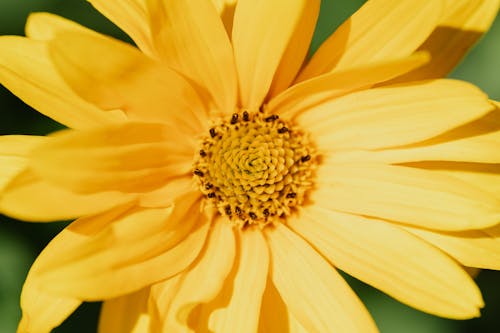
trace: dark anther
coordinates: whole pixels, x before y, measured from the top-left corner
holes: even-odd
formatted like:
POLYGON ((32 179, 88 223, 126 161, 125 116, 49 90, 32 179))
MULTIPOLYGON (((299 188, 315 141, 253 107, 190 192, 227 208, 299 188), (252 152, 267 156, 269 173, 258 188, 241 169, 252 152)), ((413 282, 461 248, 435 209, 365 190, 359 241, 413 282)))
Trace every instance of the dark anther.
POLYGON ((249 113, 246 111, 244 111, 243 114, 243 120, 245 121, 249 121, 249 113))
POLYGON ((281 134, 288 132, 288 128, 287 127, 283 127, 279 129, 278 128, 278 133, 281 134))
POLYGON ((194 170, 194 174, 200 177, 203 177, 204 175, 205 174, 201 171, 202 170, 196 169, 194 170))
POLYGON ((296 193, 295 192, 291 192, 287 194, 286 197, 287 198, 294 198, 296 197, 296 193))
POLYGON ((207 197, 208 195, 208 198, 215 198, 216 194, 213 192, 209 193, 208 193, 207 197))
POLYGON ((235 124, 236 124, 238 120, 238 116, 239 117, 237 113, 234 113, 232 116, 230 123, 234 125, 235 124))
POLYGON ((249 214, 250 218, 254 220, 257 219, 257 215, 255 213, 251 212, 249 214))
POLYGON ((231 216, 232 214, 230 205, 226 205, 228 206, 225 206, 225 211, 226 215, 231 216))
POLYGON ((301 162, 306 162, 310 160, 311 158, 311 156, 310 155, 306 155, 306 156, 301 157, 301 162))
POLYGON ((239 206, 236 206, 235 208, 235 212, 238 216, 239 215, 241 214, 241 210, 239 206))
POLYGON ((205 157, 207 155, 205 151, 203 149, 199 151, 199 153, 201 157, 205 157))
POLYGON ((264 105, 260 105, 259 110, 259 112, 263 113, 264 111, 264 105))
POLYGON ((267 217, 268 217, 270 213, 269 211, 270 210, 266 208, 265 210, 264 208, 263 215, 267 217))
POLYGON ((205 186, 206 189, 208 190, 212 188, 214 186, 210 183, 207 183, 205 186))
POLYGON ((272 115, 265 118, 266 123, 267 122, 271 122, 276 120, 280 117, 277 115, 272 115))
POLYGON ((209 131, 212 138, 216 136, 217 133, 216 132, 214 128, 211 128, 209 131))

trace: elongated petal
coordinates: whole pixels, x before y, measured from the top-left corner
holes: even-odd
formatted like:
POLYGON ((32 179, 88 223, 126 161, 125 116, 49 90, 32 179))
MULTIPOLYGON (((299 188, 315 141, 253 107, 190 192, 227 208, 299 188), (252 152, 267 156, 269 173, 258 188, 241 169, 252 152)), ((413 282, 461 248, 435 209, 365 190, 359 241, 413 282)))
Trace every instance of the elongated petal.
POLYGON ((148 306, 149 288, 144 289, 134 293, 105 301, 102 306, 100 316, 98 330, 99 333, 149 333, 149 323, 148 306))
POLYGON ((163 186, 168 180, 190 172, 191 166, 193 138, 188 138, 171 126, 147 123, 129 123, 118 126, 86 131, 74 131, 68 130, 57 133, 44 145, 39 147, 31 156, 31 165, 38 174, 49 181, 77 192, 86 193, 115 190, 130 192, 146 192, 163 186))
POLYGON ((428 242, 443 250, 462 264, 466 266, 487 269, 491 269, 500 270, 500 238, 491 235, 481 230, 471 230, 460 232, 439 232, 409 227, 405 227, 405 229, 428 242))
POLYGON ((462 59, 469 50, 489 28, 497 15, 500 4, 500 0, 454 0, 452 1, 444 1, 446 5, 444 9, 438 25, 427 39, 418 49, 429 52, 433 58, 430 63, 405 75, 394 81, 400 82, 445 77, 451 72, 462 59))
POLYGON ((261 315, 259 322, 259 333, 276 332, 299 333, 309 333, 298 321, 291 313, 276 289, 272 281, 268 279, 262 302, 261 315))
POLYGON ((223 24, 212 1, 203 0, 146 0, 151 16, 151 27, 156 47, 162 60, 172 67, 185 75, 195 82, 202 94, 211 96, 219 110, 225 113, 232 113, 236 105, 237 89, 236 73, 231 45, 223 24))
POLYGON ((368 149, 374 149, 399 146, 425 140, 438 135, 448 130, 481 117, 493 109, 483 92, 468 83, 452 80, 438 80, 434 81, 425 81, 408 85, 398 85, 352 93, 348 95, 320 105, 302 114, 298 121, 315 135, 315 140, 321 150, 368 149))
POLYGON ((433 170, 436 172, 444 174, 448 176, 455 177, 470 184, 494 195, 495 197, 500 199, 500 165, 498 164, 491 165, 487 164, 480 164, 477 169, 467 170, 468 169, 462 170, 460 168, 454 169, 449 169, 433 170))
POLYGON ((304 237, 337 267, 349 274, 379 289, 402 302, 423 311, 436 315, 460 319, 475 317, 479 315, 479 307, 483 306, 480 291, 466 272, 454 261, 437 249, 402 229, 385 222, 354 215, 335 212, 315 207, 304 211, 304 215, 290 222, 291 228, 304 237))
POLYGON ((160 310, 160 318, 163 323, 162 328, 162 332, 193 332, 188 326, 189 317, 192 311, 197 305, 209 302, 215 298, 223 287, 227 276, 232 269, 235 257, 235 236, 229 223, 220 220, 215 223, 210 233, 207 246, 201 254, 197 262, 193 263, 193 267, 183 275, 182 282, 176 291, 175 295, 167 298, 162 295, 155 295, 155 298, 165 302, 156 305, 160 310), (200 288, 200 281, 203 281, 203 287, 200 288))
POLYGON ((270 89, 275 74, 300 23, 310 1, 302 0, 280 0, 276 1, 260 0, 239 0, 236 7, 232 37, 237 70, 239 79, 241 106, 245 108, 258 109, 270 89))
POLYGON ((79 306, 81 302, 78 298, 59 296, 47 292, 40 287, 40 269, 58 258, 60 254, 65 252, 68 247, 84 244, 88 241, 88 239, 94 236, 114 218, 129 207, 123 206, 112 209, 96 218, 82 218, 72 223, 56 236, 45 248, 35 261, 30 270, 22 291, 21 298, 22 318, 17 331, 19 333, 49 333, 54 328, 59 325, 79 306))
POLYGON ((121 109, 132 119, 143 121, 153 121, 174 124, 193 133, 201 130, 206 116, 203 104, 190 84, 177 72, 148 58, 138 50, 123 42, 101 35, 85 33, 80 31, 62 31, 49 44, 52 58, 59 72, 70 85, 80 96, 106 110, 121 109), (106 57, 101 56, 106 53, 106 57))
POLYGON ((268 228, 266 234, 270 249, 272 266, 271 271, 272 280, 283 300, 291 312, 308 332, 377 332, 377 328, 361 302, 343 279, 329 264, 302 239, 282 224, 278 224, 275 229, 268 228))
POLYGON ((442 1, 388 0, 372 0, 367 2, 327 39, 317 51, 302 72, 298 79, 300 81, 335 70, 343 69, 381 60, 408 56, 420 46, 430 34, 437 24, 441 14, 442 6, 442 1))
POLYGON ((230 36, 232 31, 233 21, 235 8, 236 6, 237 0, 212 0, 223 22, 227 32, 230 36))
POLYGON ((418 53, 411 56, 401 59, 386 61, 381 61, 373 64, 365 65, 352 69, 342 70, 322 75, 295 85, 285 91, 271 100, 268 105, 270 112, 279 114, 282 116, 290 118, 328 100, 344 95, 356 90, 360 90, 400 75, 426 63, 429 59, 428 55, 424 53, 418 53))
POLYGON ((372 216, 431 229, 446 230, 460 230, 484 228, 497 224, 500 216, 500 201, 492 195, 457 179, 425 170, 410 167, 369 164, 362 165, 345 163, 326 165, 321 167, 318 172, 318 180, 323 186, 312 193, 313 200, 319 204, 331 209, 363 215, 372 216))
POLYGON ((45 141, 45 137, 39 136, 11 135, 0 136, 0 165, 2 166, 0 169, 0 192, 5 188, 7 184, 27 166, 27 157, 34 148, 45 141))
POLYGON ((86 194, 76 193, 49 183, 39 177, 30 170, 27 170, 20 173, 19 175, 12 179, 0 195, 0 211, 4 214, 22 220, 34 222, 48 222, 71 219, 100 213, 104 211, 123 204, 135 201, 137 195, 113 191, 86 194))
POLYGON ((76 95, 60 75, 51 60, 46 44, 43 42, 15 36, 1 36, 0 41, 0 83, 29 105, 43 114, 68 127, 81 129, 119 122, 124 120, 123 114, 112 112, 105 112, 76 95))
POLYGON ((309 47, 314 31, 318 17, 320 8, 320 0, 310 0, 305 8, 299 21, 296 26, 296 30, 293 32, 292 37, 283 55, 280 63, 276 71, 269 93, 269 97, 272 98, 290 86, 302 65, 309 49, 309 47))
POLYGON ((173 299, 182 283, 183 274, 181 273, 167 279, 154 284, 151 288, 150 297, 148 303, 148 307, 150 318, 150 332, 161 332, 165 321, 164 315, 168 311, 173 299))
POLYGON ((213 332, 228 333, 236 332, 247 333, 257 332, 262 298, 266 285, 269 262, 269 257, 268 248, 264 238, 260 230, 256 229, 252 230, 248 229, 240 233, 239 253, 238 268, 231 287, 227 283, 222 293, 232 293, 228 304, 215 311, 210 318, 209 327, 213 332))
POLYGON ((76 32, 95 36, 99 36, 99 33, 71 20, 65 18, 54 14, 43 12, 30 13, 25 28, 26 36, 32 39, 42 41, 49 41, 55 39, 61 33, 65 31, 76 32))
POLYGON ((105 16, 112 21, 125 32, 129 35, 143 52, 151 56, 157 55, 157 51, 154 48, 149 24, 150 20, 150 16, 147 9, 146 0, 120 0, 116 1, 98 0, 88 0, 91 4, 105 16))
POLYGON ((123 214, 115 219, 97 235, 85 243, 73 247, 69 247, 56 259, 44 266, 41 270, 40 284, 46 290, 62 295, 77 297, 86 300, 97 300, 116 297, 138 290, 151 284, 179 273, 195 260, 204 244, 209 225, 200 211, 198 193, 192 193, 179 198, 173 208, 153 209, 134 209, 123 214))

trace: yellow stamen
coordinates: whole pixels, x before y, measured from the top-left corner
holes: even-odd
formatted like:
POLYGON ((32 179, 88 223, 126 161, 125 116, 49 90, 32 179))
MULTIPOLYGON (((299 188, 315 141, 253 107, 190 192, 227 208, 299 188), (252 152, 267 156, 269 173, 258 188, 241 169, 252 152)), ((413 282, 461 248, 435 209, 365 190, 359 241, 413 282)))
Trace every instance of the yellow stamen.
POLYGON ((299 206, 304 203, 307 191, 312 188, 314 172, 317 164, 317 155, 306 134, 296 127, 282 120, 276 115, 267 115, 263 112, 251 113, 244 111, 232 115, 230 119, 221 121, 218 125, 210 128, 208 136, 204 138, 193 172, 198 182, 201 191, 220 213, 229 217, 231 221, 242 227, 248 224, 257 224, 262 226, 282 220, 292 213, 299 206))

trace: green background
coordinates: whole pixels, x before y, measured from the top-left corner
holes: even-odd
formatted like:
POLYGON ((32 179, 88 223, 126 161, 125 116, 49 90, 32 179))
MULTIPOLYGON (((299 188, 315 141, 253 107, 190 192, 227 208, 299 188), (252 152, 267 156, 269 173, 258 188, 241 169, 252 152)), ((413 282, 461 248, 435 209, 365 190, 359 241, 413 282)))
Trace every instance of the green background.
MULTIPOLYGON (((481 318, 465 321, 453 321, 439 318, 416 311, 353 279, 347 279, 363 300, 375 319, 382 333, 406 333, 497 332, 500 325, 500 272, 482 271, 476 280, 482 290, 486 305, 481 318)), ((55 235, 65 226, 65 222, 42 224, 19 222, 0 215, 0 333, 14 332, 20 317, 19 297, 23 281, 31 264, 36 256, 48 242, 55 235)), ((55 13, 79 22, 98 31, 128 40, 125 34, 115 27, 83 0, 0 0, 0 34, 5 35, 10 34, 23 35, 24 24, 29 12, 44 11, 55 13)), ((488 93, 491 98, 500 100, 500 20, 497 19, 491 30, 469 54, 451 76, 474 83, 488 93)), ((4 88, 0 86, 0 134, 46 134, 62 127, 49 119, 39 114, 19 100, 4 88)), ((314 50, 338 25, 355 11, 365 1, 323 0, 320 19, 313 43, 314 50)), ((60 327, 53 331, 58 333, 69 332, 95 332, 100 303, 87 304, 80 308, 60 327)))

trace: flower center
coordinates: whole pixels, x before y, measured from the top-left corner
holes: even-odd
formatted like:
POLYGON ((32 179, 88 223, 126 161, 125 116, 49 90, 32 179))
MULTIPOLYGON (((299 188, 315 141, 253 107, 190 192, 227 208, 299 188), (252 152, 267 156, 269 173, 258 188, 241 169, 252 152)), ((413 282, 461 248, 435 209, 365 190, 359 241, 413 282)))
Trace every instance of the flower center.
POLYGON ((205 196, 218 210, 222 214, 241 227, 251 224, 258 224, 262 226, 284 219, 305 202, 306 192, 312 188, 314 171, 317 163, 316 153, 305 134, 297 128, 288 124, 276 115, 267 115, 262 112, 251 113, 244 111, 232 115, 231 119, 223 121, 209 130, 209 135, 204 138, 194 169, 194 174, 197 179, 201 191, 205 196))

